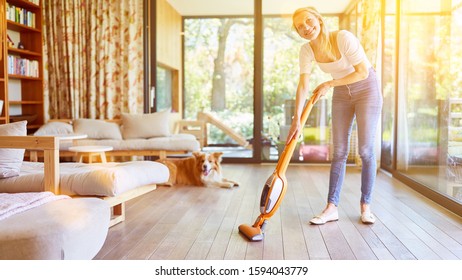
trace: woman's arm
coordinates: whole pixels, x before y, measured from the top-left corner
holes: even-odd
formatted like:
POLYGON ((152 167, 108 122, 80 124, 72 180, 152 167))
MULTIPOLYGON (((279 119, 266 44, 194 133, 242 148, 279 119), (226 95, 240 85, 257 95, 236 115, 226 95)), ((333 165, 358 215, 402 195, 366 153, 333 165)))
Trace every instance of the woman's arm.
POLYGON ((332 87, 350 84, 363 80, 367 78, 369 74, 369 70, 365 61, 363 61, 358 64, 353 66, 355 71, 340 79, 336 79, 324 82, 317 86, 313 92, 313 94, 317 96, 315 100, 316 101, 327 93, 328 90, 332 87))
POLYGON ((289 131, 288 136, 286 142, 289 142, 300 129, 300 122, 301 114, 303 110, 305 102, 308 96, 310 74, 306 73, 300 74, 300 76, 296 94, 295 109, 291 127, 289 131))
POLYGON ((350 84, 363 80, 367 78, 369 74, 369 70, 365 61, 363 61, 358 64, 353 66, 355 70, 355 71, 344 77, 340 79, 334 80, 329 81, 331 87, 339 86, 343 85, 350 84))

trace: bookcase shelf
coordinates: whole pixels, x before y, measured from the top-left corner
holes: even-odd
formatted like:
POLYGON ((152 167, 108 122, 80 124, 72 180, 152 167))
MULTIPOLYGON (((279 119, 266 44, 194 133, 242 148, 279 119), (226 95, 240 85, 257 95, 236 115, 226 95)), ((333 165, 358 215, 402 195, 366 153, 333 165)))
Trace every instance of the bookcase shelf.
POLYGON ((18 23, 8 20, 7 21, 7 28, 14 31, 21 32, 32 32, 41 33, 41 30, 36 28, 31 27, 18 23))
POLYGON ((39 77, 35 77, 19 75, 12 74, 8 74, 9 79, 26 80, 39 80, 37 81, 43 80, 39 77))
POLYGON ((0 116, 0 124, 17 120, 12 116, 25 115, 36 115, 33 121, 28 122, 28 133, 32 132, 42 125, 44 121, 43 80, 43 61, 42 38, 42 10, 43 0, 0 0, 0 32, 1 48, 0 59, 2 67, 0 69, 0 100, 4 100, 3 110, 0 116), (21 41, 22 48, 17 48, 21 41))
POLYGON ((42 54, 40 53, 27 50, 17 49, 19 48, 13 48, 9 47, 8 49, 8 53, 21 55, 23 57, 37 57, 37 58, 42 56, 42 54))
POLYGON ((9 104, 12 105, 39 105, 43 104, 43 101, 9 101, 9 104))

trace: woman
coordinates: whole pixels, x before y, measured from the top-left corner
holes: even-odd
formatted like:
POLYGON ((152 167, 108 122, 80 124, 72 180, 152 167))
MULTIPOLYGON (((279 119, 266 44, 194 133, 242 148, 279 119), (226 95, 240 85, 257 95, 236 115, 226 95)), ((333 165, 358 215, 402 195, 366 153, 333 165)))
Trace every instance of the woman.
POLYGON ((375 222, 375 218, 370 209, 371 197, 376 175, 376 160, 374 150, 374 145, 377 126, 380 117, 383 100, 378 85, 375 72, 366 56, 363 48, 356 37, 351 33, 345 30, 329 32, 323 17, 312 7, 297 9, 293 15, 293 25, 300 37, 309 41, 300 49, 300 76, 296 94, 295 113, 288 137, 287 142, 301 129, 300 118, 309 89, 309 82, 312 64, 316 62, 324 72, 331 74, 333 79, 320 84, 312 91, 316 101, 326 94, 329 89, 333 87, 332 112, 333 157, 330 172, 328 200, 325 208, 322 213, 309 220, 311 224, 324 224, 328 222, 338 220, 338 211, 339 197, 345 174, 351 130, 354 118, 357 122, 359 153, 362 160, 360 208, 361 212, 361 221, 366 224, 371 224, 375 222))

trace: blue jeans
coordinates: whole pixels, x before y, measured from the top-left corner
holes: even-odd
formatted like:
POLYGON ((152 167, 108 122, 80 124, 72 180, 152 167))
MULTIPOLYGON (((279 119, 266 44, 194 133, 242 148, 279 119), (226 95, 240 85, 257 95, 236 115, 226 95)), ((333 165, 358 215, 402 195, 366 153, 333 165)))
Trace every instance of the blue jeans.
POLYGON ((374 147, 377 125, 380 118, 383 101, 381 93, 378 86, 375 70, 371 68, 367 79, 348 85, 335 87, 332 100, 332 126, 333 148, 333 157, 330 172, 328 202, 338 205, 340 194, 346 171, 346 164, 349 151, 349 141, 352 129, 352 124, 356 117, 358 140, 358 150, 362 161, 361 182, 361 203, 370 204, 376 177, 377 165, 374 147))

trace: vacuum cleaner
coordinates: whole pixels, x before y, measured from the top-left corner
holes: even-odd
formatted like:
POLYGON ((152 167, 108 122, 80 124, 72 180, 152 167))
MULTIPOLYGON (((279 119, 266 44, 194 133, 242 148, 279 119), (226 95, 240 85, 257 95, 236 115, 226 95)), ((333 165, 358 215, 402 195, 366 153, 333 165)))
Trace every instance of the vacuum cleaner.
MULTIPOLYGON (((260 211, 261 213, 257 218, 253 225, 243 224, 239 226, 239 232, 241 233, 251 241, 259 241, 263 240, 265 227, 269 218, 271 218, 278 208, 285 194, 288 183, 285 174, 291 159, 300 134, 300 130, 286 145, 279 159, 276 167, 273 173, 267 180, 263 188, 260 201, 260 211)), ((316 101, 314 96, 312 96, 305 106, 300 119, 301 127, 304 127, 313 106, 316 101)))

